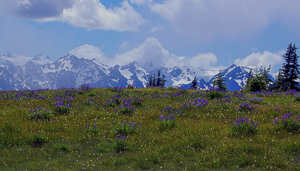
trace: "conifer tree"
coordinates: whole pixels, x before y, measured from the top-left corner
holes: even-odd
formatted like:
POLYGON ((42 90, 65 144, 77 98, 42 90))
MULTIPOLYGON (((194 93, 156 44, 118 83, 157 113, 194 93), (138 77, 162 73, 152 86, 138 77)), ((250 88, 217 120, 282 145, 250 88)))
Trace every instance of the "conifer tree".
POLYGON ((192 80, 191 87, 192 89, 196 89, 198 84, 196 80, 196 76, 195 75, 193 82, 192 80))
POLYGON ((156 80, 157 80, 155 76, 155 74, 153 74, 152 85, 154 88, 156 85, 156 80))
POLYGON ((270 67, 270 65, 268 69, 264 68, 261 66, 259 70, 254 73, 256 74, 252 77, 250 77, 249 81, 246 86, 245 89, 248 91, 254 92, 258 91, 267 90, 269 87, 272 81, 269 77, 270 67))
POLYGON ((165 75, 163 73, 161 81, 161 87, 165 88, 163 87, 165 87, 165 82, 167 82, 165 79, 165 75))
POLYGON ((249 84, 250 80, 253 78, 252 69, 252 67, 249 72, 248 77, 246 83, 246 85, 249 84))
POLYGON ((295 81, 300 73, 299 69, 298 60, 299 56, 296 54, 296 50, 299 49, 295 47, 295 44, 293 45, 290 43, 285 54, 283 56, 285 63, 283 63, 284 77, 284 81, 286 85, 290 87, 290 89, 298 89, 298 87, 299 83, 295 81))
POLYGON ((220 70, 219 72, 215 78, 213 82, 213 87, 217 86, 220 90, 225 91, 227 90, 226 83, 225 85, 225 80, 223 78, 224 74, 223 76, 220 70))
POLYGON ((285 84, 284 79, 284 70, 282 69, 280 69, 276 78, 276 80, 272 88, 275 90, 279 91, 286 90, 289 88, 287 84, 285 84))
POLYGON ((149 79, 148 86, 151 87, 153 86, 152 74, 149 79))
POLYGON ((269 76, 270 71, 271 73, 271 66, 270 64, 267 70, 264 68, 263 74, 264 74, 265 81, 268 85, 269 87, 270 83, 273 83, 273 81, 269 76))
POLYGON ((157 78, 157 82, 156 86, 158 87, 161 86, 161 81, 160 74, 160 70, 158 70, 157 78))
POLYGON ((259 71, 263 77, 265 81, 267 89, 269 88, 272 83, 273 85, 273 81, 269 76, 269 74, 271 70, 271 65, 269 65, 268 69, 264 68, 263 69, 261 65, 260 70, 261 71, 259 71))

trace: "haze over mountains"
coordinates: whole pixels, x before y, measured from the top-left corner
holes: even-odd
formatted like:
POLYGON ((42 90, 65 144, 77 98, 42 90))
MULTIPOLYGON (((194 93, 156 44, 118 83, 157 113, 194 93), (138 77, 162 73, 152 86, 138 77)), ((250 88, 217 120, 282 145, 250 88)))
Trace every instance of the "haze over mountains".
MULTIPOLYGON (((112 87, 116 86, 120 87, 124 87, 130 84, 139 87, 146 87, 149 78, 151 74, 157 74, 158 68, 166 77, 166 87, 174 86, 173 87, 189 88, 194 77, 197 77, 198 84, 201 89, 208 89, 212 87, 212 82, 214 78, 219 71, 215 70, 208 70, 186 66, 175 66, 171 68, 164 67, 154 68, 151 61, 141 64, 134 61, 126 65, 121 66, 117 65, 110 67, 94 59, 89 59, 79 58, 70 54, 66 56, 62 57, 55 61, 51 61, 49 57, 45 55, 37 55, 33 57, 28 57, 7 53, 0 56, 0 90, 13 90, 36 89, 54 89, 68 87, 79 87, 83 84, 88 84, 92 87, 112 87)), ((230 91, 239 90, 246 82, 250 68, 233 65, 221 71, 223 72, 226 85, 230 91)))

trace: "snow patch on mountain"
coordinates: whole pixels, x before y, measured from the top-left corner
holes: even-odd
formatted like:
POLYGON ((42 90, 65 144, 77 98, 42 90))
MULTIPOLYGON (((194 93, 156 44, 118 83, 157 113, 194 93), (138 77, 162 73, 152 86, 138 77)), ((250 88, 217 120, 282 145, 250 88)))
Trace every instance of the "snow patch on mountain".
POLYGON ((122 71, 119 67, 119 70, 122 75, 129 80, 130 80, 132 75, 133 75, 129 70, 128 68, 127 68, 123 70, 122 71))
POLYGON ((103 72, 107 75, 109 74, 109 69, 112 68, 108 66, 103 64, 97 60, 95 59, 91 60, 100 67, 103 72))

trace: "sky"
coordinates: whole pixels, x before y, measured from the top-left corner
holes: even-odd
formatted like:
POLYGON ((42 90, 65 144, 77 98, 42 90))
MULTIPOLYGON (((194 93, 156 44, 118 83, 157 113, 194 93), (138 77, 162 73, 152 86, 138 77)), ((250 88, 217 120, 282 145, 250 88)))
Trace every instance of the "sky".
POLYGON ((0 0, 0 54, 9 53, 30 56, 41 54, 47 55, 54 61, 66 55, 71 54, 89 59, 95 58, 100 62, 110 66, 119 65, 125 65, 135 60, 140 64, 151 62, 156 66, 172 67, 177 66, 188 66, 205 69, 223 69, 233 64, 255 68, 272 66, 272 73, 276 73, 283 63, 283 56, 289 44, 294 43, 298 48, 300 44, 300 0, 294 0, 182 0, 84 0, 0 0))

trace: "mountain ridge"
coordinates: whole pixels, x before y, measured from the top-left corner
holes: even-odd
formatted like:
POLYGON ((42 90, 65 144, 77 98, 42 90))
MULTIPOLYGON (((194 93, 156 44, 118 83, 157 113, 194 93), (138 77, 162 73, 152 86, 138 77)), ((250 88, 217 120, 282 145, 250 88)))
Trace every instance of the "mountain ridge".
MULTIPOLYGON (((12 55, 8 52, 7 54, 0 56, 0 90, 12 90, 35 89, 55 89, 65 87, 79 87, 83 84, 88 84, 92 87, 124 87, 130 85, 141 88, 146 87, 149 79, 150 75, 157 74, 158 69, 161 71, 161 75, 165 74, 167 82, 164 86, 169 87, 190 88, 192 80, 196 77, 200 89, 208 89, 212 87, 212 81, 219 72, 215 70, 208 70, 183 66, 174 66, 173 68, 161 67, 154 69, 151 66, 151 62, 140 64, 135 61, 123 66, 116 65, 111 67, 104 64, 94 59, 79 58, 71 54, 61 57, 55 61, 51 61, 49 57, 41 54, 33 57, 27 57, 21 62, 25 63, 21 66, 19 62, 16 66, 13 62, 21 57, 20 55, 16 56, 12 55), (146 70, 144 66, 148 66, 146 70)), ((239 90, 246 82, 250 68, 233 65, 221 71, 224 76, 225 82, 230 91, 239 90)))

